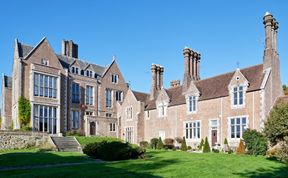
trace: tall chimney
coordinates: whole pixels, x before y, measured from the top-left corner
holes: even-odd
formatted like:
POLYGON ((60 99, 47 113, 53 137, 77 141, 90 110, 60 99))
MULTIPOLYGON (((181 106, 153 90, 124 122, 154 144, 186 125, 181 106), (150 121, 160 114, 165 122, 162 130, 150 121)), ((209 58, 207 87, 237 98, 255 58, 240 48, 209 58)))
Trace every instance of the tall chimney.
POLYGON ((200 64, 201 54, 198 54, 197 52, 197 59, 196 57, 197 63, 197 71, 196 80, 200 80, 200 64))
POLYGON ((183 84, 183 88, 184 90, 188 89, 191 79, 192 74, 191 71, 192 73, 191 67, 192 69, 192 62, 191 64, 192 58, 190 61, 191 54, 191 50, 187 47, 186 46, 183 50, 184 60, 184 73, 183 84))
POLYGON ((279 29, 278 23, 274 17, 273 19, 273 15, 268 12, 267 11, 265 15, 263 18, 263 22, 265 30, 265 45, 264 56, 264 60, 263 65, 264 63, 264 69, 266 69, 273 66, 274 62, 275 62, 274 60, 275 56, 278 56, 277 51, 277 33, 278 27, 279 29))
POLYGON ((152 84, 150 94, 150 100, 151 100, 155 99, 157 90, 157 82, 158 84, 157 80, 157 76, 156 74, 157 66, 154 64, 153 63, 151 67, 152 77, 152 84))
POLYGON ((62 40, 62 55, 75 58, 78 58, 78 45, 71 40, 67 41, 68 40, 62 40))
POLYGON ((160 91, 163 87, 163 79, 164 67, 162 66, 160 66, 160 79, 159 84, 160 82, 160 87, 159 89, 160 91))

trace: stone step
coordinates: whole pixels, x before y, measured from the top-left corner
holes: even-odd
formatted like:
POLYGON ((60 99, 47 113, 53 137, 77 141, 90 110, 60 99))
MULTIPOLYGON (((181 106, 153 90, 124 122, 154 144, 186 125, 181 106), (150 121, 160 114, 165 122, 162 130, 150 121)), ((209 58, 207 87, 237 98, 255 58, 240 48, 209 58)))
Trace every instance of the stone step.
POLYGON ((51 137, 52 140, 56 146, 59 152, 60 151, 66 151, 77 152, 81 151, 81 147, 78 143, 75 138, 71 137, 51 137))

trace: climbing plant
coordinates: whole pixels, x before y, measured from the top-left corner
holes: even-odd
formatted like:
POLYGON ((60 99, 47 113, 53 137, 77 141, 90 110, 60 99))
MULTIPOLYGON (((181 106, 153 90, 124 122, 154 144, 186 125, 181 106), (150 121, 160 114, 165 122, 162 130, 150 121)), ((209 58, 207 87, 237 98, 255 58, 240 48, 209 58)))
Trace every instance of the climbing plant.
POLYGON ((30 101, 21 96, 19 99, 18 106, 18 115, 21 125, 21 127, 28 126, 28 125, 30 122, 31 108, 30 101))

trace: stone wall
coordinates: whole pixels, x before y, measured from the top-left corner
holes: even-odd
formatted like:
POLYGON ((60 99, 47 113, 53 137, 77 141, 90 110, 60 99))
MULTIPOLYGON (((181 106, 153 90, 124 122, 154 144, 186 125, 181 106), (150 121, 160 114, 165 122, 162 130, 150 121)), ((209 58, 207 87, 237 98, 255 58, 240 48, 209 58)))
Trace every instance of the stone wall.
POLYGON ((9 131, 0 131, 0 150, 7 149, 20 149, 30 147, 48 148, 51 149, 55 148, 55 146, 47 133, 33 132, 10 131, 9 131))

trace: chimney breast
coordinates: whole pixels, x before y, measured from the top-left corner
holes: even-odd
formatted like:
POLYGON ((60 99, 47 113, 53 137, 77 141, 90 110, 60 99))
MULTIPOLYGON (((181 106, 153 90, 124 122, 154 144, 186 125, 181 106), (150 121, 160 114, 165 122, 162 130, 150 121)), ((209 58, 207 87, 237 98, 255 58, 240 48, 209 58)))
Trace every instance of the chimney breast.
POLYGON ((78 58, 78 45, 71 40, 67 41, 69 40, 62 40, 62 55, 75 58, 78 58))

